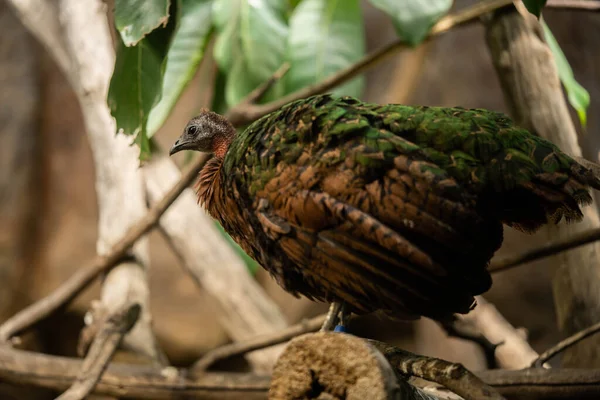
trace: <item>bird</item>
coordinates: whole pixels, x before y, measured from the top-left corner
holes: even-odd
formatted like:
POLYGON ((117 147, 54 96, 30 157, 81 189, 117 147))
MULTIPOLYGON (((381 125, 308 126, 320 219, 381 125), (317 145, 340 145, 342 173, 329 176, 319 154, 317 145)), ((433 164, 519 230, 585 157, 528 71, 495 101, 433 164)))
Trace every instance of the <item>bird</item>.
POLYGON ((531 234, 544 225, 579 221, 583 216, 580 206, 591 203, 590 188, 600 189, 600 181, 594 170, 561 151, 556 145, 520 127, 503 113, 477 108, 419 106, 367 103, 353 97, 322 94, 293 101, 251 123, 239 133, 225 117, 206 109, 190 120, 168 154, 172 155, 186 149, 214 154, 200 172, 196 190, 199 202, 248 255, 264 267, 286 292, 331 304, 326 324, 330 330, 339 318, 342 330, 348 315, 381 312, 403 321, 427 317, 440 322, 451 320, 457 314, 466 314, 476 306, 475 296, 489 291, 492 281, 487 266, 502 242, 504 225, 531 234))

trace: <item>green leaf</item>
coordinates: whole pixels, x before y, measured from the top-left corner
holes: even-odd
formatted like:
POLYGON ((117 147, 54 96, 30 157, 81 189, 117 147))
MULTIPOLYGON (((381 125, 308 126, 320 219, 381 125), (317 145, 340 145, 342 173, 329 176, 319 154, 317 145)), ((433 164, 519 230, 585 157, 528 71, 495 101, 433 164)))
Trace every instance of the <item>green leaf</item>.
POLYGON ((135 141, 140 147, 140 158, 145 159, 149 156, 150 146, 146 131, 146 125, 149 113, 153 106, 161 99, 161 83, 164 63, 170 30, 166 28, 156 30, 132 47, 128 47, 120 40, 118 41, 115 65, 109 88, 107 100, 112 116, 116 119, 117 129, 128 135, 135 135, 135 141))
POLYGON ((429 31, 438 20, 450 10, 453 0, 369 0, 373 5, 383 11, 391 17, 395 26, 398 36, 409 44, 414 46, 420 43, 426 38, 429 31))
MULTIPOLYGON (((286 93, 290 93, 309 85, 316 83, 356 62, 364 55, 365 49, 364 29, 359 0, 303 0, 295 9, 290 19, 287 55, 291 68, 284 78, 286 93)), ((359 97, 362 93, 364 82, 363 77, 358 77, 332 91, 336 95, 349 95, 359 97)))
POLYGON ((546 41, 553 55, 560 79, 565 88, 570 105, 576 110, 582 127, 586 127, 587 117, 586 113, 590 103, 590 94, 576 81, 572 70, 567 59, 546 23, 541 21, 546 41))
POLYGON ((251 76, 260 82, 267 80, 283 63, 288 33, 288 29, 285 19, 285 4, 279 0, 243 0, 241 4, 240 17, 240 34, 243 56, 251 76))
MULTIPOLYGON (((284 63, 285 49, 288 31, 285 18, 288 4, 281 0, 215 0, 213 8, 213 22, 219 33, 214 49, 214 55, 219 69, 227 74, 226 93, 225 97, 229 106, 233 106, 255 88, 270 77, 284 63)), ((263 101, 270 97, 266 95, 263 101)))
POLYGON ((164 75, 162 81, 162 97, 159 103, 154 106, 150 112, 147 125, 148 136, 150 137, 162 126, 184 89, 193 77, 202 59, 210 37, 211 29, 211 22, 212 0, 178 0, 178 11, 179 19, 167 54, 164 75))
POLYGON ((148 34, 161 25, 166 26, 169 18, 169 10, 170 0, 115 0, 114 11, 115 25, 120 34, 125 46, 134 46, 148 34))
POLYGON ((530 13, 534 15, 538 18, 540 17, 542 9, 545 5, 547 1, 548 0, 523 0, 523 2, 525 6, 530 13))

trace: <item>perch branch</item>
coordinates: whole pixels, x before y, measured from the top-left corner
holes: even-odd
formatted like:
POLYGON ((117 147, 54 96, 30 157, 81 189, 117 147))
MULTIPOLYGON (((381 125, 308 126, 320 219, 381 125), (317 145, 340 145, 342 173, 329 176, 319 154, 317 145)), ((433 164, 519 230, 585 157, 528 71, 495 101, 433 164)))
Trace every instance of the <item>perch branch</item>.
POLYGON ((56 400, 81 400, 86 398, 91 393, 98 382, 126 333, 130 331, 137 321, 141 312, 141 307, 137 304, 131 304, 119 310, 105 320, 93 341, 88 353, 81 366, 81 370, 72 386, 60 396, 56 400))
POLYGON ((240 104, 236 105, 236 107, 241 107, 251 105, 257 103, 273 85, 281 79, 288 72, 290 68, 290 64, 286 61, 279 69, 274 72, 272 76, 252 91, 246 97, 240 104))
POLYGON ((549 349, 545 351, 537 358, 531 363, 531 367, 541 367, 548 361, 556 355, 570 347, 575 344, 592 335, 597 333, 600 329, 600 322, 593 325, 561 341, 554 346, 549 349))
POLYGON ((203 372, 216 362, 227 358, 283 343, 299 335, 318 330, 325 320, 325 315, 321 315, 308 320, 304 320, 297 324, 275 333, 259 336, 246 341, 230 344, 216 348, 208 352, 190 368, 190 373, 195 374, 203 372))
POLYGON ((440 384, 460 396, 466 400, 502 400, 505 398, 494 389, 485 383, 462 365, 439 359, 417 355, 411 353, 385 343, 373 340, 367 340, 373 345, 387 358, 392 366, 401 374, 416 377, 440 384))
POLYGON ((552 241, 538 248, 515 255, 506 257, 492 263, 488 269, 491 273, 495 273, 516 267, 520 265, 547 257, 591 243, 600 240, 600 228, 596 228, 576 233, 570 236, 552 241))
MULTIPOLYGON (((195 376, 189 374, 187 370, 181 370, 170 367, 160 369, 154 366, 126 364, 118 362, 111 362, 94 389, 94 394, 123 398, 150 399, 180 399, 184 397, 222 400, 243 398, 250 400, 266 400, 270 382, 270 376, 262 374, 218 373, 208 372, 195 376)), ((491 370, 478 372, 477 376, 504 395, 510 398, 547 399, 600 398, 600 369, 549 369, 538 368, 522 370, 491 370)), ((14 349, 7 346, 0 346, 0 381, 22 385, 28 385, 62 391, 66 390, 77 377, 82 367, 81 359, 54 356, 14 349)))

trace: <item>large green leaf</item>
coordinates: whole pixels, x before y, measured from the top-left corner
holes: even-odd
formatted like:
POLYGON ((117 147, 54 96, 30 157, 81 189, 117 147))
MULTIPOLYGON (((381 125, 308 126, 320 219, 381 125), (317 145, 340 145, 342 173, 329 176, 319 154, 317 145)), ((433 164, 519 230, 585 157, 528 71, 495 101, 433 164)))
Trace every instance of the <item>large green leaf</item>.
POLYGON ((542 9, 545 5, 547 1, 548 0, 523 0, 523 2, 528 11, 534 15, 539 18, 541 14, 542 9))
POLYGON ((166 26, 169 16, 169 10, 170 0, 115 0, 114 11, 115 25, 120 34, 123 41, 126 46, 134 46, 148 34, 161 25, 166 26))
POLYGON ((211 20, 212 0, 178 0, 179 20, 167 54, 164 75, 162 81, 162 97, 159 103, 150 110, 147 126, 148 137, 151 137, 163 124, 186 86, 193 77, 203 57, 211 32, 211 20))
POLYGON ((219 34, 215 43, 214 56, 220 70, 227 74, 226 85, 226 98, 228 106, 233 106, 261 83, 268 79, 284 62, 285 49, 288 30, 285 19, 285 15, 287 11, 287 3, 281 0, 216 0, 213 9, 213 22, 219 34))
POLYGON ((586 127, 587 117, 586 113, 590 102, 590 94, 575 80, 574 75, 569 63, 548 26, 542 20, 542 25, 546 41, 553 55, 557 68, 560 79, 566 90, 569 102, 576 111, 582 126, 586 127))
POLYGON ((118 41, 115 65, 108 92, 107 101, 113 116, 116 120, 117 128, 127 135, 133 135, 140 148, 140 158, 145 159, 150 155, 150 146, 146 130, 148 116, 153 106, 157 104, 161 97, 161 84, 164 67, 164 62, 172 29, 172 23, 165 28, 157 29, 143 39, 134 46, 128 47, 120 40, 118 41))
MULTIPOLYGON (((295 9, 290 19, 290 24, 286 59, 290 62, 291 67, 284 79, 286 92, 290 93, 309 85, 314 84, 354 63, 364 55, 365 49, 364 29, 359 0, 303 0, 295 9)), ((343 95, 360 96, 365 82, 361 76, 333 90, 334 95, 343 95)))
POLYGON ((416 45, 425 39, 432 26, 445 14, 450 10, 453 0, 369 0, 373 5, 383 11, 391 17, 394 23, 397 33, 403 40, 412 45, 416 45))

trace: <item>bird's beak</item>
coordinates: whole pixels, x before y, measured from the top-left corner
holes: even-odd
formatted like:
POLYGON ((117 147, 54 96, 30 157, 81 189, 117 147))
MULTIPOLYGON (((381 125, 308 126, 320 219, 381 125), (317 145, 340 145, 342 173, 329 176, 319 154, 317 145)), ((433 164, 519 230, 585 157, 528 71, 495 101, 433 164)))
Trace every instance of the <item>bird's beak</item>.
POLYGON ((184 150, 192 149, 193 142, 184 140, 183 141, 180 137, 174 144, 171 148, 169 152, 169 156, 171 156, 176 153, 181 151, 184 150))

